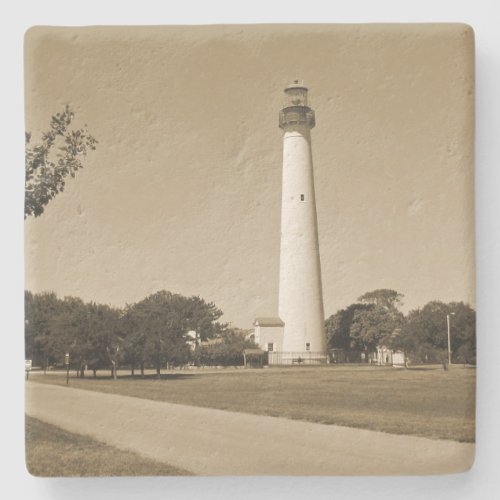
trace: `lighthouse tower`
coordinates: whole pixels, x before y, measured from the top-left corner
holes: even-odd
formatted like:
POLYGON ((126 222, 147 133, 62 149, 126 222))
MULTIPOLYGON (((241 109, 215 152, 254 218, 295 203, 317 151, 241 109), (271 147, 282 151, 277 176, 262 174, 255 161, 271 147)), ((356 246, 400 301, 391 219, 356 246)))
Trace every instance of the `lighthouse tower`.
POLYGON ((284 328, 281 361, 285 364, 297 363, 325 363, 327 358, 318 235, 311 143, 311 130, 315 125, 315 112, 309 107, 307 97, 308 89, 296 80, 284 90, 286 102, 279 116, 279 126, 284 132, 282 187, 279 301, 279 316, 284 323, 284 328))

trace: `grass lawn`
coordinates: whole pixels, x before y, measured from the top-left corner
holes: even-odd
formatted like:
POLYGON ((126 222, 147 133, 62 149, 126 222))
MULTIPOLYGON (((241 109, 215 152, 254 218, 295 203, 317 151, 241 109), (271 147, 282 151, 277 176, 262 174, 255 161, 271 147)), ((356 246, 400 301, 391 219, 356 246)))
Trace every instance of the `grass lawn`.
POLYGON ((36 419, 26 416, 26 464, 29 471, 32 475, 44 477, 87 476, 169 476, 188 475, 188 472, 145 458, 133 452, 125 451, 106 445, 87 437, 70 433, 36 419))
MULTIPOLYGON (((70 386, 78 388, 183 404, 304 420, 326 424, 335 424, 394 433, 470 442, 475 439, 475 368, 454 366, 446 372, 439 367, 414 367, 410 370, 367 366, 331 365, 323 367, 298 367, 238 370, 229 368, 216 371, 175 371, 163 375, 161 380, 154 378, 133 378, 124 375, 114 382, 108 377, 79 379, 75 377, 70 378, 70 386)), ((65 374, 36 375, 29 380, 65 385, 65 374)))

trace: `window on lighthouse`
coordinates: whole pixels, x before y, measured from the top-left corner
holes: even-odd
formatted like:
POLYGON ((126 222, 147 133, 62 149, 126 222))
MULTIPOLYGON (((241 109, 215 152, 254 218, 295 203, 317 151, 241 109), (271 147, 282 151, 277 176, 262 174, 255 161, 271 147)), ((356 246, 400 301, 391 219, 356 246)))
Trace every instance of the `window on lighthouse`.
POLYGON ((300 196, 300 201, 305 201, 305 196, 306 195, 302 194, 300 196))
POLYGON ((310 342, 306 342, 305 346, 305 350, 308 351, 310 351, 310 342))

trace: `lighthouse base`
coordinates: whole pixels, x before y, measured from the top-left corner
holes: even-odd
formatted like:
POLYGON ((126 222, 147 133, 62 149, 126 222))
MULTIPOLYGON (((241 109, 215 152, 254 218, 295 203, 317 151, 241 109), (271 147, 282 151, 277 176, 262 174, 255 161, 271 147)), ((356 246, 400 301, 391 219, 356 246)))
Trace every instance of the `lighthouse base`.
POLYGON ((313 365, 322 365, 328 363, 328 355, 323 352, 304 351, 300 352, 284 352, 274 351, 272 352, 268 352, 268 365, 288 365, 292 366, 313 365))

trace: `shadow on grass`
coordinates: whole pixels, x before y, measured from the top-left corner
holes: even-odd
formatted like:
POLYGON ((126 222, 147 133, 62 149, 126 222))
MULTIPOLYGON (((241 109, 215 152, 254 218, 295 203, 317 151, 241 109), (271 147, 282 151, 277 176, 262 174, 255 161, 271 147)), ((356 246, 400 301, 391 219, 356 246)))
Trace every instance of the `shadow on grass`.
MULTIPOLYGON (((407 370, 412 371, 445 371, 442 365, 432 364, 434 365, 413 365, 415 366, 409 365, 407 370)), ((453 364, 449 366, 449 370, 456 370, 471 369, 475 370, 477 366, 473 365, 453 364)))
MULTIPOLYGON (((159 376, 156 374, 145 374, 144 376, 138 375, 118 375, 117 380, 120 381, 138 381, 145 380, 143 381, 162 380, 174 380, 191 379, 197 375, 192 374, 178 373, 172 374, 168 374, 162 374, 159 376)), ((83 378, 75 378, 79 380, 109 381, 114 379, 109 376, 102 375, 98 375, 95 377, 91 376, 87 376, 83 378)))
POLYGON ((437 370, 444 371, 442 367, 438 367, 432 366, 433 367, 423 366, 416 366, 414 367, 410 366, 406 369, 410 371, 433 371, 437 370))

